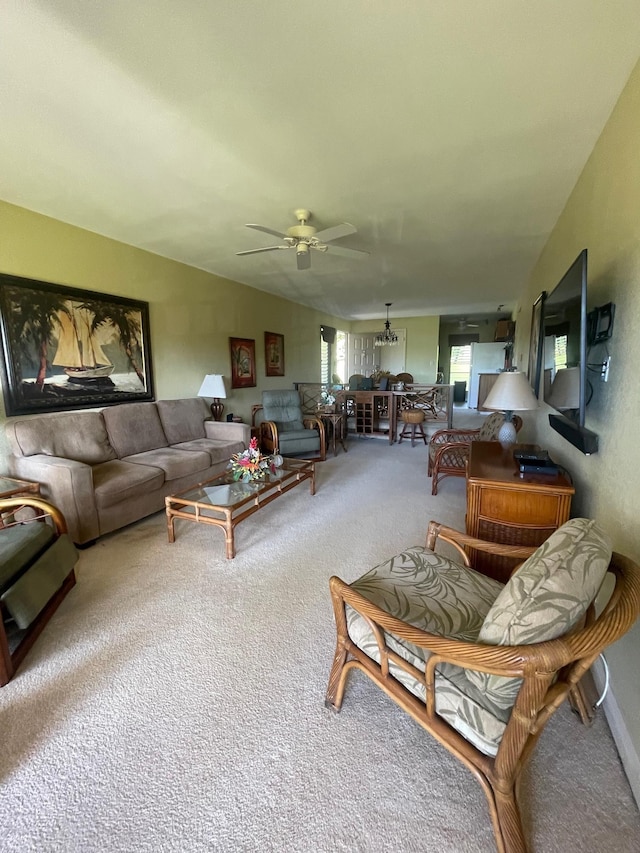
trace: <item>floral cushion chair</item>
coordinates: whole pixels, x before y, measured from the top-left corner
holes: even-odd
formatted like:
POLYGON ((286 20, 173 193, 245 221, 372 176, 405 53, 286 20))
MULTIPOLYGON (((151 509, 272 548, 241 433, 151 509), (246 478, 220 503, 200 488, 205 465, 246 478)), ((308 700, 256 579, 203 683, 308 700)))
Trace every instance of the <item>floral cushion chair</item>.
POLYGON ((498 850, 504 853, 523 853, 527 850, 516 795, 518 777, 548 719, 569 695, 585 723, 590 721, 578 682, 603 650, 632 626, 640 610, 640 569, 626 557, 613 553, 604 533, 591 519, 572 519, 556 531, 537 549, 483 542, 431 521, 425 547, 412 547, 367 572, 349 585, 334 575, 330 581, 338 638, 326 699, 327 706, 338 711, 342 705, 347 676, 354 667, 365 673, 406 712, 468 767, 479 780, 488 799, 498 850), (518 557, 529 555, 504 585, 470 568, 464 546, 490 553, 518 557), (615 590, 596 619, 593 604, 608 570, 615 575, 615 590), (434 552, 439 540, 454 546, 460 556, 457 562, 434 552))
MULTIPOLYGON (((432 494, 436 495, 439 482, 447 476, 465 476, 470 444, 473 440, 486 441, 493 441, 498 439, 498 433, 504 421, 504 414, 500 412, 495 412, 488 416, 480 428, 468 430, 460 429, 443 429, 434 433, 429 442, 428 470, 427 475, 432 477, 432 494)), ((516 431, 520 430, 523 422, 520 416, 514 415, 513 420, 516 431)))

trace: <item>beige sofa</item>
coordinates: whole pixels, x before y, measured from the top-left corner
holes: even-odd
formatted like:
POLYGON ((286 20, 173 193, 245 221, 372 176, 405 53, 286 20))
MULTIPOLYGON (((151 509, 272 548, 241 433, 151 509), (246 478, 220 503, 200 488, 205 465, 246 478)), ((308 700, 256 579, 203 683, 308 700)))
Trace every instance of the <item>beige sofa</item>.
POLYGON ((7 423, 6 430, 12 453, 8 460, 9 472, 16 477, 41 483, 43 495, 64 513, 74 543, 83 544, 164 508, 164 497, 217 475, 224 470, 232 454, 247 449, 250 439, 249 425, 211 421, 208 407, 201 398, 116 405, 99 411, 83 411, 16 418, 7 423))

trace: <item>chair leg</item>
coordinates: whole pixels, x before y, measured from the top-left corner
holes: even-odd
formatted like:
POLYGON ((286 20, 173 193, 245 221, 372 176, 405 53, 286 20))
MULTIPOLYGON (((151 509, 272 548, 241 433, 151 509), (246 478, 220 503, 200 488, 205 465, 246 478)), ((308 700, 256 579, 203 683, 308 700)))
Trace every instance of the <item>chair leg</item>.
POLYGON ((583 725, 589 727, 593 724, 595 713, 588 703, 582 685, 579 681, 569 690, 569 702, 572 709, 580 718, 583 725))
POLYGON ((325 706, 337 712, 340 712, 344 693, 344 679, 341 678, 343 669, 347 658, 347 652, 340 641, 338 641, 330 674, 328 686, 325 699, 325 706))
POLYGON ((525 840, 520 813, 516 798, 515 784, 510 790, 500 791, 493 789, 494 800, 489 802, 497 847, 499 853, 527 853, 528 848, 525 840))

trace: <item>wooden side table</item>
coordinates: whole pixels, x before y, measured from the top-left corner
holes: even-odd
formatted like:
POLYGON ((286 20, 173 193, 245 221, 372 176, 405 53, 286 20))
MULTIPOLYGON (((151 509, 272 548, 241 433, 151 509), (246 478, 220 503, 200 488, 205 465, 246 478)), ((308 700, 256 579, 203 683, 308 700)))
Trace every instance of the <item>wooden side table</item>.
MULTIPOLYGON (((40 484, 36 482, 26 481, 4 476, 0 476, 0 499, 24 495, 40 496, 40 484)), ((5 517, 8 523, 14 523, 16 509, 14 508, 4 514, 0 513, 0 529, 5 528, 5 517)))
MULTIPOLYGON (((497 441, 484 442, 475 441, 470 443, 470 452, 467 471, 467 499, 466 532, 475 537, 505 544, 536 546, 542 544, 552 532, 568 520, 574 488, 568 474, 561 472, 555 475, 521 474, 514 458, 514 450, 540 450, 536 445, 515 445, 505 448, 497 441)), ((512 559, 474 553, 471 557, 474 567, 491 577, 505 583, 516 562, 512 559)))
POLYGON ((26 481, 4 476, 0 476, 0 499, 2 499, 18 495, 31 494, 36 496, 40 496, 40 484, 36 482, 26 481))
POLYGON ((325 426, 326 433, 330 435, 332 451, 335 457, 337 454, 337 441, 341 444, 345 452, 348 452, 345 441, 346 425, 346 414, 342 412, 332 413, 333 412, 318 411, 318 414, 325 426), (326 429, 327 424, 331 424, 331 430, 326 429))

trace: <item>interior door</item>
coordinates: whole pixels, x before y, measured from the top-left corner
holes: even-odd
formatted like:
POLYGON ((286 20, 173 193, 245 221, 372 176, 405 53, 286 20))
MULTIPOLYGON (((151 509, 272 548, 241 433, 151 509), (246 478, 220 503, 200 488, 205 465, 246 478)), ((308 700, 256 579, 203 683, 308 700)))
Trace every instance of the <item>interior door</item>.
POLYGON ((361 374, 368 377, 375 370, 376 364, 375 360, 374 333, 367 333, 363 334, 349 334, 348 339, 348 375, 346 381, 352 374, 361 374))

